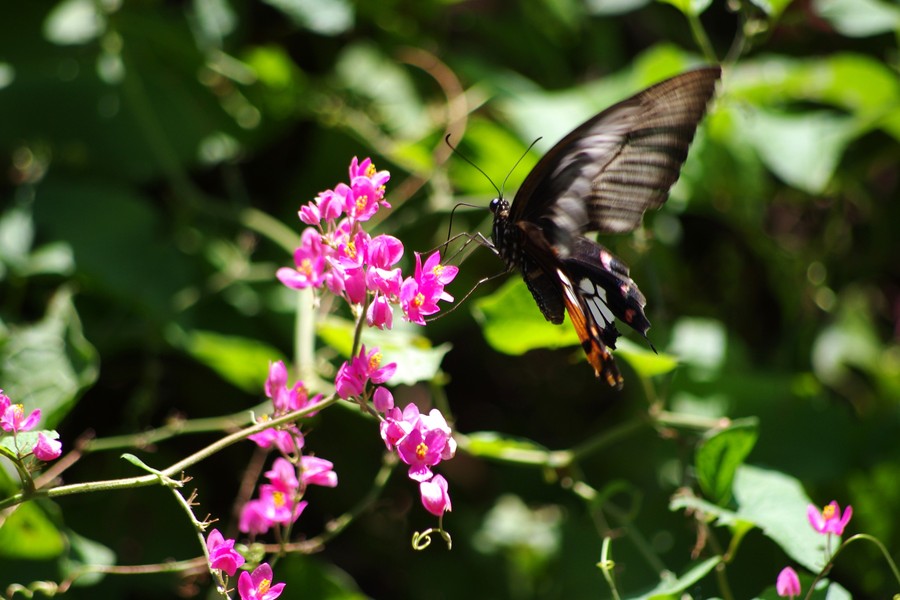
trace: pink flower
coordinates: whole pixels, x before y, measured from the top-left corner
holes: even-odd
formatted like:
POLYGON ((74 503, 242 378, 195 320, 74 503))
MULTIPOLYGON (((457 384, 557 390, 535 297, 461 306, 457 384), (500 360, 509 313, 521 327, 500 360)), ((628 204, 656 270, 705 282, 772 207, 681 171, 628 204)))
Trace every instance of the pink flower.
POLYGON ((58 458, 61 454, 61 442, 55 439, 49 439, 43 432, 39 432, 37 441, 32 450, 35 457, 39 460, 46 462, 58 458))
POLYGON ((390 303, 386 297, 382 295, 377 295, 369 305, 366 315, 367 324, 371 327, 376 327, 380 329, 391 329, 393 322, 393 309, 390 303))
POLYGON ((389 235, 380 235, 371 239, 368 250, 367 265, 386 270, 394 266, 402 257, 404 250, 402 242, 398 239, 389 235))
POLYGON ((318 206, 314 203, 310 203, 301 207, 298 212, 298 216, 301 221, 302 222, 308 225, 318 225, 321 221, 321 212, 318 206))
POLYGON ((776 591, 779 596, 793 598, 800 595, 801 589, 799 578, 795 570, 790 567, 785 567, 778 575, 776 583, 776 591))
MULTIPOLYGON (((432 277, 443 286, 447 285, 452 282, 456 275, 458 274, 459 268, 455 266, 442 265, 440 262, 440 252, 435 252, 426 260, 425 264, 420 266, 420 259, 417 258, 415 275, 417 279, 423 279, 427 277, 432 277)), ((444 298, 452 302, 452 297, 444 298)))
POLYGON ((448 484, 445 478, 439 474, 427 481, 420 482, 420 494, 423 505, 431 514, 440 517, 446 511, 451 511, 452 509, 450 498, 448 492, 448 484))
POLYGON ((209 534, 206 541, 209 555, 210 565, 211 569, 220 569, 230 576, 234 575, 236 571, 245 561, 244 557, 233 549, 236 540, 231 539, 225 540, 221 533, 217 529, 213 529, 209 534))
MULTIPOLYGON (((268 449, 274 445, 282 454, 289 455, 295 453, 304 447, 305 441, 300 431, 294 426, 283 426, 285 429, 279 429, 271 428, 255 434, 250 435, 247 437, 261 448, 268 449)), ((267 414, 262 417, 268 419, 267 414)))
POLYGON ((25 418, 24 408, 22 404, 8 404, 0 417, 0 428, 8 432, 15 433, 28 431, 34 428, 39 420, 41 415, 40 409, 36 409, 25 418))
POLYGON ((377 412, 385 413, 394 407, 394 400, 390 391, 384 387, 378 387, 373 394, 373 404, 377 412))
POLYGON ((4 393, 2 389, 0 389, 0 416, 4 413, 11 403, 10 398, 4 393))
POLYGON ((448 435, 444 432, 437 429, 423 432, 421 427, 415 427, 397 444, 397 450, 401 460, 409 466, 408 476, 412 479, 420 482, 432 478, 432 473, 430 467, 439 463, 442 459, 442 454, 447 443, 448 435))
MULTIPOLYGON (((280 415, 304 408, 319 401, 323 395, 319 394, 310 399, 307 390, 302 381, 297 381, 292 388, 288 388, 288 375, 286 367, 281 360, 274 363, 270 363, 269 374, 265 384, 265 395, 273 401, 274 415, 280 415)), ((316 413, 310 413, 311 417, 316 413)))
POLYGON ((303 456, 301 459, 301 480, 304 485, 317 485, 327 487, 336 487, 338 483, 337 475, 333 469, 333 463, 327 460, 321 458, 310 456, 303 456))
POLYGON ((259 500, 251 500, 244 505, 241 511, 239 522, 239 530, 244 533, 254 536, 265 533, 271 528, 272 524, 266 516, 266 506, 259 500))
POLYGON ((436 252, 428 258, 423 267, 420 254, 416 253, 415 258, 416 263, 414 277, 409 277, 403 282, 400 292, 400 304, 409 322, 425 325, 424 317, 440 311, 437 302, 441 300, 452 301, 453 297, 443 291, 445 283, 452 280, 458 271, 458 267, 443 267, 440 263, 440 254, 436 252))
POLYGON ((264 474, 275 488, 289 496, 294 494, 300 488, 300 483, 297 478, 295 466, 288 460, 282 457, 277 457, 273 463, 272 469, 264 474))
POLYGON ((277 270, 276 275, 283 284, 294 289, 304 289, 308 287, 321 287, 324 281, 325 267, 325 261, 324 248, 320 234, 314 228, 306 228, 301 236, 301 244, 294 252, 295 269, 285 267, 277 270))
POLYGON ((246 571, 242 572, 238 581, 238 589, 241 600, 273 600, 280 596, 285 586, 284 582, 272 585, 273 573, 271 567, 266 563, 262 563, 251 573, 246 571))
POLYGON ((380 351, 376 348, 367 354, 365 345, 363 345, 358 355, 345 363, 339 368, 335 382, 336 390, 339 396, 345 399, 351 396, 358 396, 362 394, 368 381, 378 384, 385 383, 396 371, 397 363, 390 363, 382 366, 381 362, 383 357, 380 351))
POLYGON ((315 199, 323 219, 333 221, 340 217, 343 213, 346 199, 351 193, 350 187, 343 183, 339 183, 334 190, 327 190, 319 194, 320 195, 315 199))
POLYGON ((815 530, 820 533, 842 535, 847 524, 852 516, 852 506, 848 505, 842 515, 840 507, 836 501, 832 501, 820 511, 815 505, 810 504, 807 509, 807 515, 810 523, 815 530))
POLYGON ((260 495, 259 499, 263 506, 264 515, 270 524, 288 524, 294 522, 300 515, 307 505, 305 501, 295 503, 292 497, 293 494, 282 491, 278 486, 270 484, 259 485, 260 495))
POLYGON ((364 392, 366 381, 364 373, 359 371, 355 366, 355 358, 349 361, 345 361, 338 370, 335 381, 335 386, 338 396, 344 399, 354 396, 359 396, 364 392))

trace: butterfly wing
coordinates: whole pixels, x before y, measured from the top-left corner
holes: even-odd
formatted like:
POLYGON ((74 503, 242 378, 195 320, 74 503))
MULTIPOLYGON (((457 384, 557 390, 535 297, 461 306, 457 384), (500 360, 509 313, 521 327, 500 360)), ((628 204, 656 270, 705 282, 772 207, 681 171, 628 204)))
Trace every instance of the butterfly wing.
POLYGON ((528 221, 540 224, 549 243, 565 256, 579 234, 588 231, 619 233, 631 231, 639 224, 646 210, 659 207, 665 202, 670 188, 677 179, 698 125, 714 92, 721 70, 717 66, 691 71, 661 82, 603 111, 574 130, 550 150, 530 173, 517 193, 508 215, 512 222, 528 221))

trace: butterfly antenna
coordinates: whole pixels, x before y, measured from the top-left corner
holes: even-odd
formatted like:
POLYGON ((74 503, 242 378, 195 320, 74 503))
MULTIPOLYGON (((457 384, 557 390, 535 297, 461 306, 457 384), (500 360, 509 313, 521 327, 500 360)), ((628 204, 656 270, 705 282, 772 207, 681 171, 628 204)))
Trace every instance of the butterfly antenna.
POLYGON ((505 189, 505 186, 508 179, 518 166, 524 158, 543 137, 538 137, 530 144, 515 163, 512 168, 507 174, 502 183, 501 188, 498 192, 501 198, 504 196, 502 190, 505 189))
POLYGON ((445 138, 445 142, 452 152, 461 158, 480 173, 489 181, 493 188, 497 191, 498 195, 502 196, 501 190, 496 185, 486 172, 465 155, 456 147, 451 144, 450 140, 451 134, 447 134, 445 138))

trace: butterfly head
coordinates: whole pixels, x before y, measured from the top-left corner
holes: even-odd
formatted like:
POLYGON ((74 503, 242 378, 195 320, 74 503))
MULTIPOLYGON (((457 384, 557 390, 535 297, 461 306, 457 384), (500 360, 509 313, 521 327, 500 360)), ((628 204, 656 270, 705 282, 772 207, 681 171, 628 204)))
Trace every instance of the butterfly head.
POLYGON ((510 205, 508 201, 501 197, 491 200, 489 207, 494 216, 495 220, 499 219, 503 220, 507 219, 509 215, 510 205))

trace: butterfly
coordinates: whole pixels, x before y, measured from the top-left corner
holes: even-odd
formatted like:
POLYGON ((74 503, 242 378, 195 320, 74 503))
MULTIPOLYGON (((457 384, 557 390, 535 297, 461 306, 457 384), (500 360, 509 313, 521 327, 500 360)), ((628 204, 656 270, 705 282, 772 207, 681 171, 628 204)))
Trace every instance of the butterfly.
POLYGON ((491 201, 493 250, 505 261, 509 270, 518 268, 545 319, 561 325, 567 312, 595 375, 614 387, 622 388, 623 379, 610 352, 620 334, 615 325, 616 317, 646 337, 650 324, 644 312, 646 299, 630 276, 628 267, 604 247, 583 235, 587 232, 624 233, 636 229, 646 210, 658 208, 667 200, 669 189, 676 182, 697 128, 713 95, 722 70, 717 66, 690 71, 660 82, 600 112, 565 136, 537 164, 522 183, 511 204, 501 196, 491 201))

